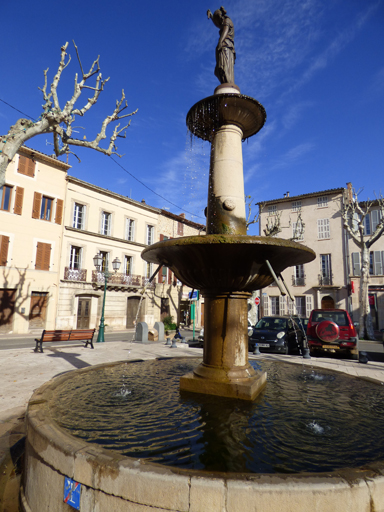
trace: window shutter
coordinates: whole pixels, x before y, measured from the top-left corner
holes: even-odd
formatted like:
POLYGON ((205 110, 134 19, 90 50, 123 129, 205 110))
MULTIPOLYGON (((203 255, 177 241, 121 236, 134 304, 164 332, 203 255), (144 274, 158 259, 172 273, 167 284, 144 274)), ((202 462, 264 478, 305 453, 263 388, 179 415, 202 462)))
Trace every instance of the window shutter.
POLYGON ((36 260, 35 269, 40 270, 49 270, 50 257, 51 249, 51 245, 49 244, 39 242, 37 243, 36 260))
POLYGON ((377 210, 373 210, 371 213, 372 231, 373 232, 375 231, 377 226, 379 222, 379 211, 377 210))
POLYGON ((306 317, 309 317, 311 312, 313 308, 312 305, 312 296, 310 295, 306 295, 306 317))
POLYGON ((8 254, 9 241, 9 237, 5 236, 0 236, 0 266, 6 266, 7 262, 8 254))
POLYGON ((27 163, 27 159, 25 156, 21 155, 19 155, 18 169, 18 173, 25 175, 26 175, 27 163))
POLYGON ((353 253, 352 254, 352 268, 353 266, 352 272, 354 276, 359 276, 361 275, 360 258, 360 253, 356 252, 355 252, 353 253))
POLYGON ((18 173, 31 177, 34 177, 35 173, 35 163, 32 159, 22 155, 19 155, 18 173))
POLYGON ((294 314, 294 302, 287 297, 288 305, 288 312, 289 316, 293 316, 294 314))
POLYGON ((32 218, 37 219, 39 219, 40 215, 41 205, 42 198, 42 194, 37 192, 34 193, 33 207, 32 214, 32 218))
POLYGON ((263 316, 267 316, 269 314, 268 301, 268 296, 263 296, 263 316))
POLYGON ((285 315, 286 307, 286 298, 285 296, 281 296, 279 299, 279 313, 282 317, 283 316, 285 315))
POLYGON ((23 199, 24 192, 24 188, 20 187, 16 187, 15 202, 14 209, 14 213, 18 215, 21 215, 22 213, 23 199))
POLYGON ((382 275, 383 273, 382 263, 381 259, 381 255, 380 251, 374 251, 374 275, 382 275))
POLYGON ((56 214, 55 223, 60 224, 62 223, 63 203, 63 200, 61 199, 57 199, 56 210, 56 214))

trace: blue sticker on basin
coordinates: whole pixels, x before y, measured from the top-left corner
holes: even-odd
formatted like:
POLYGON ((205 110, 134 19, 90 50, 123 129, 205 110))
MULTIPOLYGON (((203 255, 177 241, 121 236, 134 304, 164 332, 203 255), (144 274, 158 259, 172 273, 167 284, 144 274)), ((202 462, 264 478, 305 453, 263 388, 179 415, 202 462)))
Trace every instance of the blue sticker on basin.
POLYGON ((64 489, 64 502, 68 504, 74 508, 80 511, 80 496, 81 484, 65 476, 64 489))

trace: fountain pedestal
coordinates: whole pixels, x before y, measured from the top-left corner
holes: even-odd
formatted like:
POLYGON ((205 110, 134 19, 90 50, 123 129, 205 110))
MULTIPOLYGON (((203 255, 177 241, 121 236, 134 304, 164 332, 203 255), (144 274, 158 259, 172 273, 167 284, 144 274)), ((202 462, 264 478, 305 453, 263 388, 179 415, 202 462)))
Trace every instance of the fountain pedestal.
POLYGON ((239 89, 231 84, 223 84, 215 90, 215 94, 196 103, 187 114, 187 126, 192 134, 211 143, 211 151, 207 213, 207 235, 181 238, 159 242, 145 249, 141 255, 146 261, 168 266, 182 283, 194 289, 200 290, 205 302, 205 326, 203 362, 191 373, 180 378, 180 391, 186 391, 252 400, 261 392, 266 382, 266 373, 255 371, 248 361, 248 309, 247 300, 253 291, 270 285, 273 278, 266 262, 267 259, 277 273, 292 265, 302 264, 314 259, 315 255, 311 250, 299 244, 286 240, 247 236, 244 190, 242 148, 242 141, 258 132, 265 122, 266 114, 263 106, 254 99, 240 94, 239 89))
POLYGON ((248 292, 216 293, 203 292, 205 308, 205 318, 204 349, 203 362, 192 372, 180 378, 180 390, 251 400, 255 398, 266 384, 266 373, 257 371, 248 363, 248 313, 247 300, 252 294, 248 292))

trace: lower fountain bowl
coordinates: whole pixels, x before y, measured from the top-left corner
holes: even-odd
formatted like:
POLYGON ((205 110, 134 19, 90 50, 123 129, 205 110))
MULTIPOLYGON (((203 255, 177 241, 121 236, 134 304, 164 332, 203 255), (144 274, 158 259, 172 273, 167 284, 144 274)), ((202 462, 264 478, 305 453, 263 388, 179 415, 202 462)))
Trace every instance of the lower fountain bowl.
POLYGON ((171 269, 179 280, 191 288, 201 290, 204 294, 204 290, 243 291, 251 291, 263 288, 271 284, 273 279, 266 262, 267 259, 277 274, 288 267, 307 263, 315 259, 316 255, 313 250, 299 243, 277 238, 256 236, 238 235, 202 235, 198 236, 184 237, 158 242, 143 250, 142 257, 145 261, 166 266, 171 269))
MULTIPOLYGON (((300 512, 334 510, 341 512, 384 511, 384 466, 382 462, 370 463, 363 467, 318 473, 305 472, 292 474, 277 473, 261 474, 192 470, 152 463, 142 458, 125 456, 73 436, 59 426, 52 412, 52 403, 60 386, 72 385, 74 374, 82 381, 92 373, 107 369, 112 374, 120 363, 87 368, 56 377, 36 391, 29 403, 27 415, 27 434, 24 483, 21 492, 21 508, 25 512, 67 511, 68 505, 73 505, 70 493, 63 499, 65 476, 80 484, 80 508, 82 512, 120 511, 141 512, 166 510, 172 512, 250 512, 256 510, 260 512, 275 510, 282 512, 300 512)), ((157 431, 147 435, 149 441, 157 436, 157 431)), ((76 392, 71 394, 71 403, 76 397, 76 392)), ((107 422, 106 431, 110 428, 107 422)))

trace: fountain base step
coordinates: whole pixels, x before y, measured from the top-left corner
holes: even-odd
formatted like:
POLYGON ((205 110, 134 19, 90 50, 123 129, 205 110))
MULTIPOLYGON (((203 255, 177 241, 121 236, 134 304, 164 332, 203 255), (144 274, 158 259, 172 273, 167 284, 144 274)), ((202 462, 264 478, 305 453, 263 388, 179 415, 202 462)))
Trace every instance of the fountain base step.
POLYGON ((185 375, 180 378, 180 390, 183 391, 227 397, 253 401, 261 392, 265 388, 268 373, 259 371, 256 375, 240 381, 219 381, 203 378, 196 375, 192 372, 185 375))

